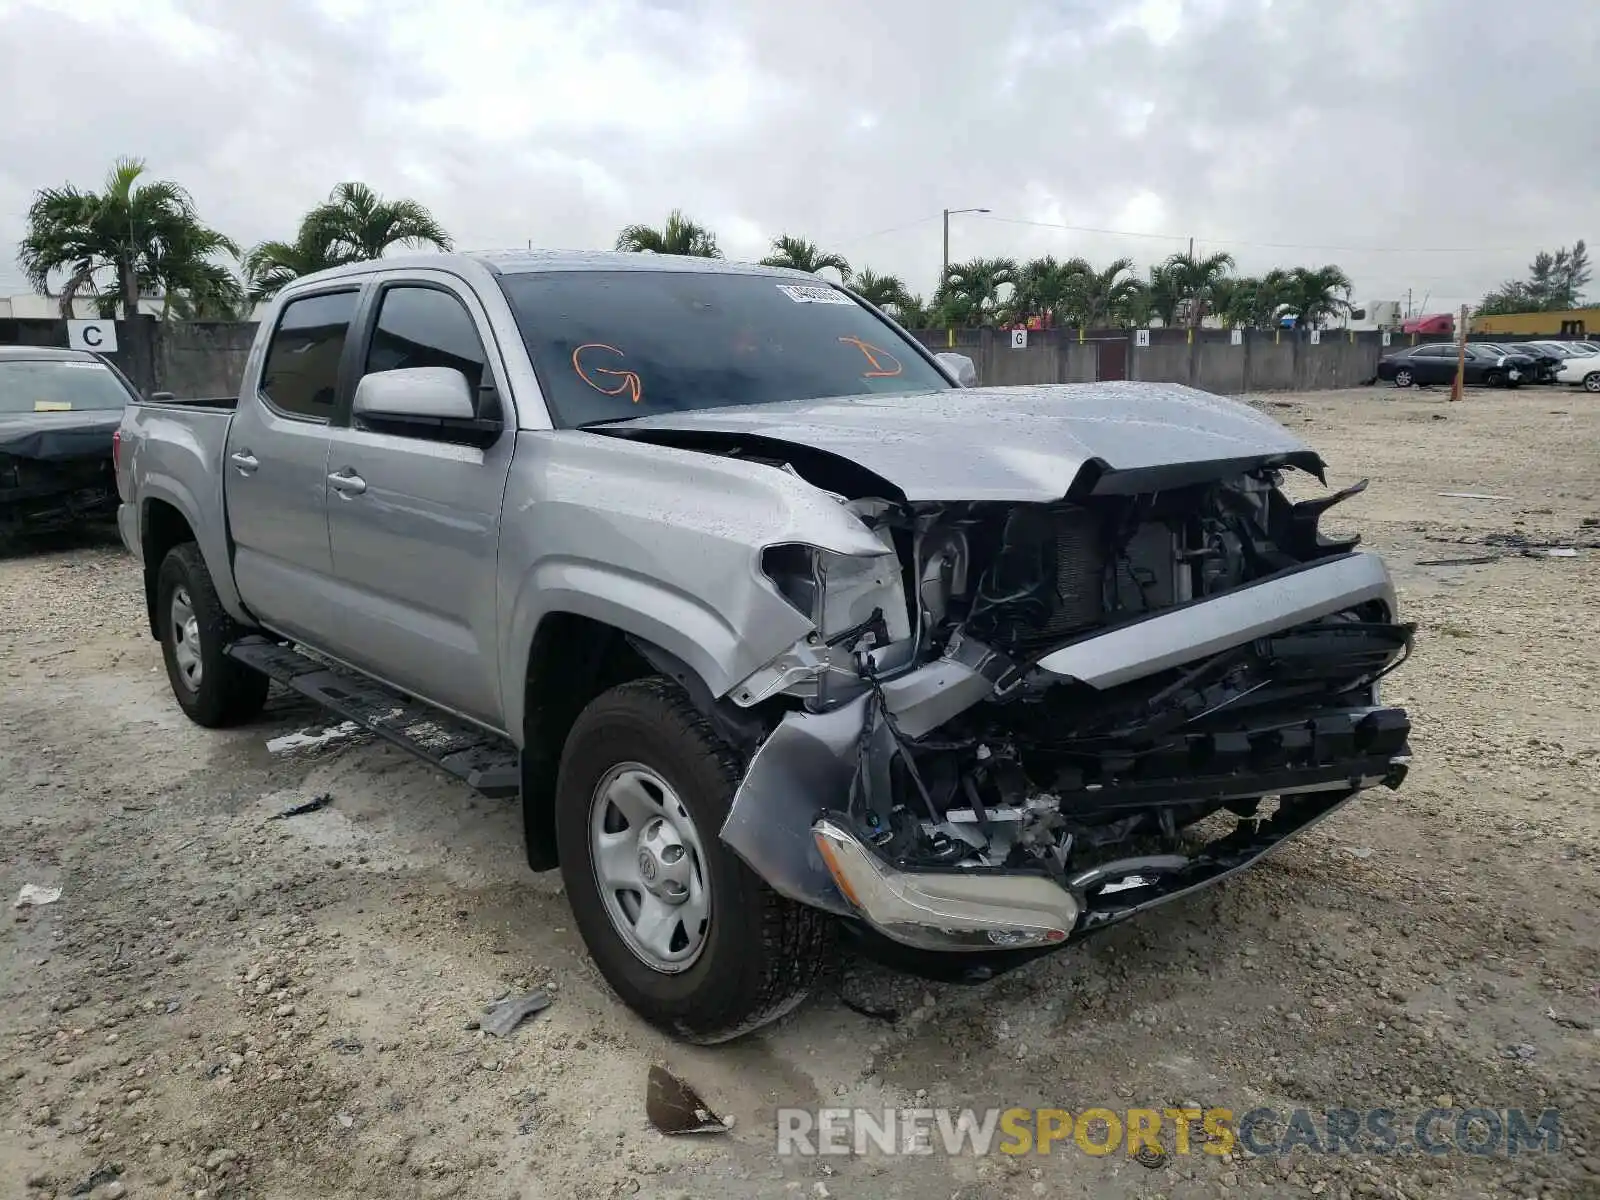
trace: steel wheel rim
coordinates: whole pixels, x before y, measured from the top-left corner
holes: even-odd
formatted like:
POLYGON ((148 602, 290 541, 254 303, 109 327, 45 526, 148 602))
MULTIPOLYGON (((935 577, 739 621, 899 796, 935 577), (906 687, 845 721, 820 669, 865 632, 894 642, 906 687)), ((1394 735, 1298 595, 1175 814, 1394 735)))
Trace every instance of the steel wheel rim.
POLYGON ((693 966, 704 950, 710 923, 710 890, 701 839, 684 803, 659 774, 643 764, 628 762, 614 766, 597 782, 590 801, 589 830, 591 868, 607 916, 621 940, 642 963, 661 974, 678 974, 693 966))
POLYGON ((1593 393, 1600 393, 1600 372, 1590 374, 1584 378, 1584 386, 1585 390, 1593 393))
POLYGON ((1409 370, 1401 370, 1396 373, 1395 381, 1397 385, 1402 387, 1409 386, 1413 377, 1409 370))
POLYGON ((179 678, 188 691, 197 691, 203 680, 203 667, 198 620, 191 600, 186 588, 180 587, 174 591, 170 607, 170 619, 174 656, 179 678))

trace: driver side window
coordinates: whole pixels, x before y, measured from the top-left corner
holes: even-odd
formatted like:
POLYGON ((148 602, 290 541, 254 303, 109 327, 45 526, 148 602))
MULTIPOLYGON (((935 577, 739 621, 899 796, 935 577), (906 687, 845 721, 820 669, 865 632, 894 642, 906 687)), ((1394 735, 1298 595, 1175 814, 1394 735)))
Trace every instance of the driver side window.
POLYGON ((486 361, 484 348, 470 313, 455 296, 437 288, 403 285, 387 287, 381 295, 377 318, 362 375, 414 367, 446 367, 462 371, 474 396, 485 377, 486 361))

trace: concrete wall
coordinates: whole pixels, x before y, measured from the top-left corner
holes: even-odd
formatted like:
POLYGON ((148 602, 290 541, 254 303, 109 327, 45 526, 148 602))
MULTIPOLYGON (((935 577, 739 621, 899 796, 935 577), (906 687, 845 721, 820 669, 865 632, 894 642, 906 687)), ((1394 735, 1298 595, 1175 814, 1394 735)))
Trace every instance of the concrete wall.
POLYGON ((158 323, 155 337, 157 390, 168 391, 182 397, 237 395, 256 326, 250 323, 190 322, 180 323, 158 323))
MULTIPOLYGON (((1008 330, 922 330, 915 335, 934 351, 951 349, 971 356, 984 385, 1030 385, 1094 381, 1102 377, 1101 361, 1119 350, 1126 353, 1127 379, 1187 384, 1221 394, 1281 390, 1305 390, 1354 386, 1375 378, 1378 359, 1385 351, 1379 333, 1328 331, 1312 346, 1308 334, 1289 331, 1248 331, 1236 347, 1227 330, 1150 329, 1150 346, 1137 347, 1131 330, 1102 330, 1081 336, 1074 330, 1030 332, 1026 349, 1013 350, 1008 330)), ((169 391, 180 396, 215 396, 236 394, 256 324, 138 320, 117 322, 119 351, 110 358, 144 391, 169 391)), ((0 344, 66 345, 66 325, 59 320, 0 319, 0 344)), ((1394 349, 1411 343, 1408 335, 1394 335, 1394 349)))
MULTIPOLYGON (((105 356, 125 373, 141 392, 169 391, 184 397, 237 395, 245 361, 257 326, 250 322, 162 322, 145 316, 134 321, 116 320, 118 350, 105 356)), ((67 325, 59 319, 0 319, 0 345, 67 346, 67 325)))
POLYGON ((1410 343, 1409 336, 1392 335, 1393 347, 1384 347, 1378 331, 1325 331, 1313 346, 1308 333, 1288 331, 1245 331, 1239 345, 1232 345, 1231 331, 1172 329, 1154 328, 1147 348, 1135 345, 1132 330, 1098 330, 1080 340, 1076 330, 1030 331, 1026 349, 1014 350, 1005 330, 920 331, 915 335, 933 350, 954 349, 973 358, 981 383, 998 385, 1092 382, 1102 377, 1098 359, 1107 340, 1125 340, 1128 379, 1180 383, 1221 394, 1282 390, 1313 390, 1356 386, 1374 379, 1381 354, 1410 343))

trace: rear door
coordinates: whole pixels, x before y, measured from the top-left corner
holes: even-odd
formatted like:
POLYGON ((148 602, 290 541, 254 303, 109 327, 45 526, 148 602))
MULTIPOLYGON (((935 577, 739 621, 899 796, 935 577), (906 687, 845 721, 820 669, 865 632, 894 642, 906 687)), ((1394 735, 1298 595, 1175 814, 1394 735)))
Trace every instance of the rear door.
POLYGON ((1415 381, 1419 383, 1438 383, 1445 382, 1453 376, 1455 364, 1454 348, 1440 345, 1429 345, 1417 349, 1411 356, 1415 381), (1451 354, 1447 364, 1445 357, 1447 353, 1451 354))
POLYGON ((326 506, 329 427, 341 397, 348 393, 353 370, 351 330, 361 296, 360 282, 297 295, 282 307, 259 369, 247 368, 246 377, 257 381, 254 395, 243 395, 230 428, 224 465, 226 512, 235 549, 234 574, 244 603, 267 627, 329 650, 338 640, 326 506))
POLYGON ((486 313, 472 290, 446 272, 407 272, 383 277, 364 309, 358 376, 407 367, 448 367, 463 371, 475 396, 486 386, 488 405, 499 405, 503 429, 487 448, 463 444, 440 432, 367 428, 351 419, 347 400, 330 433, 328 512, 333 568, 349 610, 339 654, 351 663, 407 691, 498 729, 501 719, 496 586, 502 500, 515 441, 515 423, 503 369, 486 313))

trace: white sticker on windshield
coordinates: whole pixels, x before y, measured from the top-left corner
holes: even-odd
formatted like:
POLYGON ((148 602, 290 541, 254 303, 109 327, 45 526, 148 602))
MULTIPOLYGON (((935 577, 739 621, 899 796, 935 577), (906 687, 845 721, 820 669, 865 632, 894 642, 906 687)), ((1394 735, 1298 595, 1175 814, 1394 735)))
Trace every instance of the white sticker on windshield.
POLYGON ((53 362, 52 365, 59 368, 101 370, 101 363, 79 360, 63 360, 53 362))
POLYGON ((844 305, 848 306, 854 304, 849 296, 828 286, 814 286, 779 284, 778 289, 796 303, 814 303, 844 305))

